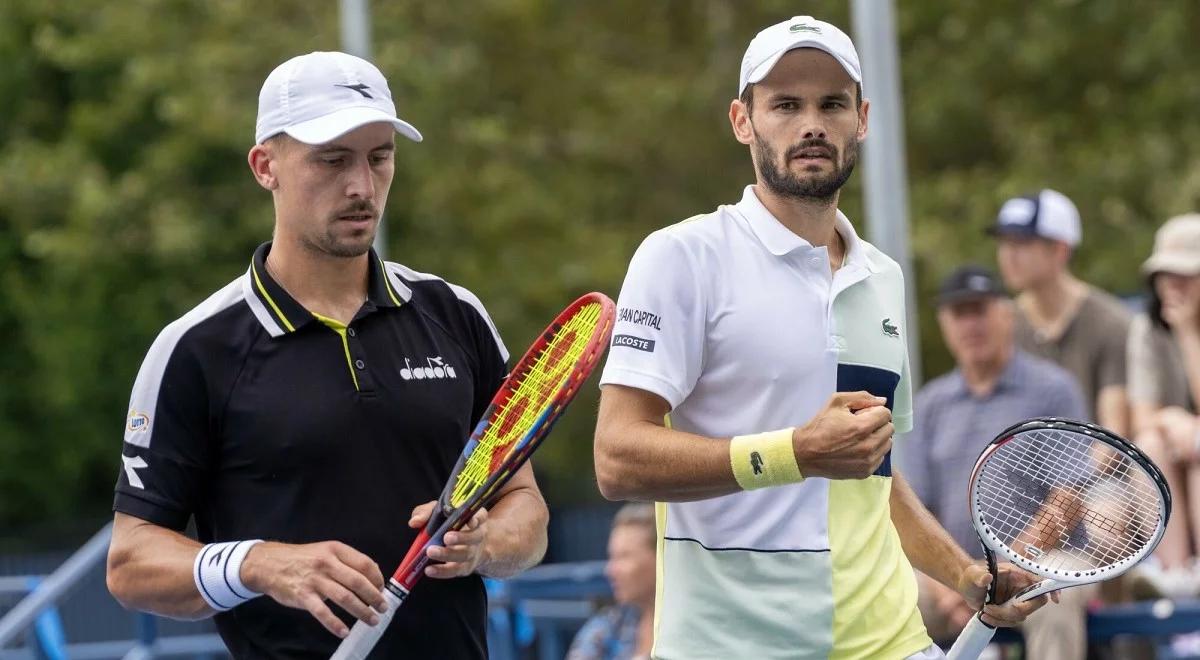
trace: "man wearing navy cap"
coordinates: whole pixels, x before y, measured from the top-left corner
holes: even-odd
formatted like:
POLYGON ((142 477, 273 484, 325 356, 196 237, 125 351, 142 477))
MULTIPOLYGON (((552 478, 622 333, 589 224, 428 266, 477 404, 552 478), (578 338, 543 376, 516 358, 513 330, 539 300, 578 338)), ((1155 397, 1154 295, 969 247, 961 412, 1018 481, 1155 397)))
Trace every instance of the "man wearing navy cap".
POLYGON ((1126 340, 1131 319, 1130 314, 1115 297, 1076 278, 1069 270, 1070 259, 1081 239, 1080 214, 1069 198, 1054 190, 1044 189, 1033 194, 1010 199, 1001 208, 995 223, 988 231, 998 239, 998 264, 1006 285, 1017 293, 1016 342, 1022 349, 1059 364, 1073 374, 1085 396, 1088 417, 1126 438, 1130 431, 1128 401, 1126 391, 1126 340))
MULTIPOLYGON (((967 490, 970 473, 980 452, 995 435, 1017 421, 1038 416, 1085 417, 1084 398, 1069 371, 1016 348, 1013 342, 1014 306, 992 272, 977 266, 964 266, 951 273, 942 283, 936 301, 938 322, 946 345, 956 361, 956 369, 927 383, 915 396, 914 426, 897 461, 918 497, 958 543, 976 558, 983 556, 962 497, 967 490)), ((1091 589, 1062 591, 1060 606, 1035 611, 1022 626, 1029 659, 1037 660, 1082 658, 1086 649, 1083 608, 1091 589)), ((921 613, 932 638, 943 643, 951 643, 974 613, 959 593, 922 574, 919 578, 921 613)))

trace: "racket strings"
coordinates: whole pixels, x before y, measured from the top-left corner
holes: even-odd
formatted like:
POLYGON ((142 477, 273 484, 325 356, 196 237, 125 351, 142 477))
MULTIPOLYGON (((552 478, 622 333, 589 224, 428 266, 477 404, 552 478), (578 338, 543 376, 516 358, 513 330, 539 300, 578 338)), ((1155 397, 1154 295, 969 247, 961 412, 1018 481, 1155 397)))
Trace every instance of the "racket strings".
POLYGON ((1089 436, 1065 431, 1043 429, 1025 432, 995 449, 980 469, 973 496, 977 513, 1003 545, 1025 558, 1050 570, 1087 570, 1105 567, 1137 554, 1149 542, 1154 526, 1159 524, 1161 491, 1149 476, 1130 457, 1089 436))
POLYGON ((465 502, 481 487, 518 445, 520 441, 555 400, 555 396, 569 377, 595 333, 602 310, 601 304, 592 303, 583 306, 560 326, 537 352, 528 368, 517 367, 512 376, 511 392, 503 404, 493 410, 492 420, 478 439, 455 483, 450 499, 451 506, 458 506, 465 502))

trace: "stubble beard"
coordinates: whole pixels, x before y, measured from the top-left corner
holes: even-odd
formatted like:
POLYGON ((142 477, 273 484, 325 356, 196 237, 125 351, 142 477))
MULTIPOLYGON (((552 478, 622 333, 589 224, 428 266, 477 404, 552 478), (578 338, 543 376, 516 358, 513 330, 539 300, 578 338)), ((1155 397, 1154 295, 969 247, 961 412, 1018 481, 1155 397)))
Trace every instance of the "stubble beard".
POLYGON ((372 246, 382 215, 372 204, 363 203, 341 211, 325 226, 324 231, 304 238, 304 243, 313 252, 339 258, 355 258, 366 254, 372 246), (345 233, 339 225, 342 221, 339 216, 354 213, 371 214, 375 219, 375 224, 361 232, 345 233))
POLYGON ((801 201, 828 204, 832 203, 853 172, 857 161, 858 143, 852 136, 840 150, 824 140, 806 140, 788 149, 789 154, 787 160, 791 160, 791 153, 808 147, 821 146, 829 149, 834 168, 829 174, 804 177, 798 176, 786 167, 779 168, 779 155, 755 130, 757 162, 756 166, 760 178, 766 187, 776 195, 801 201), (839 154, 845 152, 839 167, 839 154))

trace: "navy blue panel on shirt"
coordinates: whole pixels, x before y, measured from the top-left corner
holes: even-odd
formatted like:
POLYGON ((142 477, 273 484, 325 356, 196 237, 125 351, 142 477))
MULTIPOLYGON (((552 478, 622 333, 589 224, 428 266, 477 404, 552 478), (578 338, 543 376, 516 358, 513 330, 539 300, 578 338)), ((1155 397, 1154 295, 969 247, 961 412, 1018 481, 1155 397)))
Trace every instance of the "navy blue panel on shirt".
MULTIPOLYGON (((895 391, 900 381, 900 375, 894 372, 873 366, 850 364, 838 364, 836 391, 843 392, 866 391, 873 395, 886 398, 886 405, 889 410, 893 409, 895 391)), ((874 475, 890 477, 892 473, 891 466, 891 452, 889 451, 885 456, 880 466, 875 470, 874 475)))

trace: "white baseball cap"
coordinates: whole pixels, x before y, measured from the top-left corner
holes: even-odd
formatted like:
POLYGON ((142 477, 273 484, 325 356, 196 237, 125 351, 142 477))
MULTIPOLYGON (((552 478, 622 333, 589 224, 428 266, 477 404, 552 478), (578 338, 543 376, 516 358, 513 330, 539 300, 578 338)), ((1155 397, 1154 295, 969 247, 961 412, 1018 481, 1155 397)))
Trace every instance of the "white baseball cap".
POLYGON ((1142 266, 1142 273, 1149 275, 1165 272, 1188 276, 1200 275, 1200 214, 1193 213, 1171 218, 1156 232, 1153 253, 1142 266))
POLYGON ((751 41, 742 60, 739 78, 738 97, 742 94, 748 85, 763 80, 783 55, 796 48, 810 47, 825 51, 837 60, 856 83, 862 83, 861 67, 857 52, 849 36, 832 24, 817 20, 810 16, 797 16, 761 30, 751 41))
POLYGON ((283 132, 302 142, 313 145, 327 143, 346 133, 369 123, 390 122, 397 132, 414 141, 420 142, 423 138, 418 129, 398 118, 386 79, 374 65, 361 58, 341 52, 313 52, 292 58, 278 66, 266 79, 260 92, 255 137, 258 144, 283 132))
POLYGON ((1000 209, 995 223, 989 230, 989 234, 1001 236, 1005 235, 1014 236, 1039 237, 1063 242, 1072 247, 1078 245, 1081 239, 1081 223, 1078 210, 1071 200, 1061 193, 1050 189, 1044 189, 1036 194, 1009 199, 1000 209))

